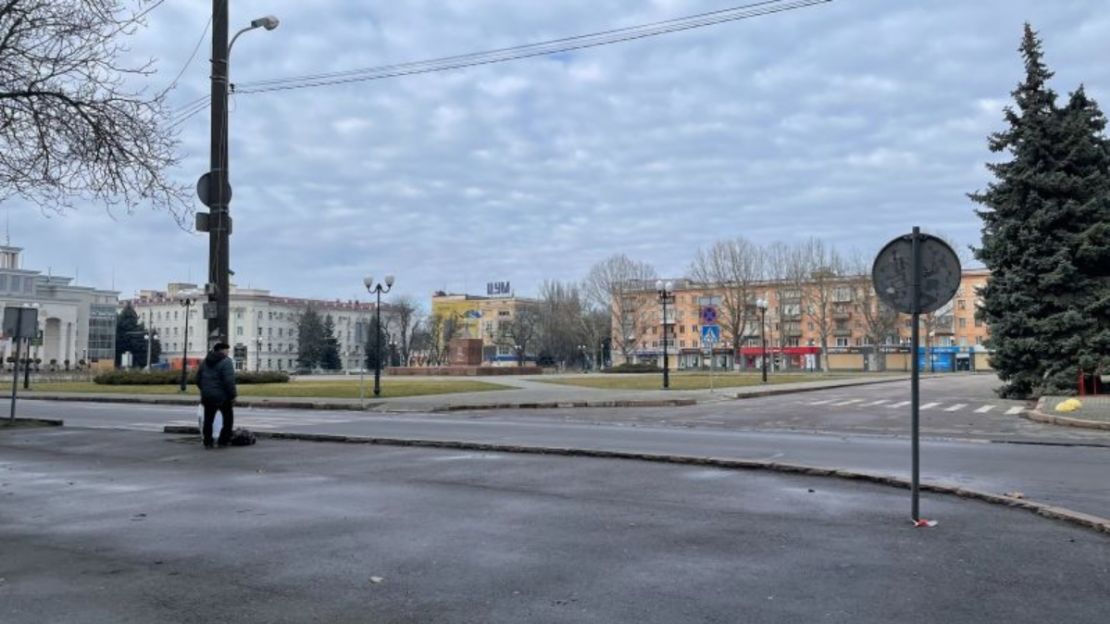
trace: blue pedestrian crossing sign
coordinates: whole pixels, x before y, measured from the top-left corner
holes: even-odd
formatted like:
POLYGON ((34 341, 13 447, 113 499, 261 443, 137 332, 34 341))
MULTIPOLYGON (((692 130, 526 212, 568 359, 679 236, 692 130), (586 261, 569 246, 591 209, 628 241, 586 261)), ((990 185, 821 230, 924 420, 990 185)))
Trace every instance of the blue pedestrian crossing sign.
POLYGON ((720 325, 703 325, 701 328, 701 338, 703 347, 710 348, 720 342, 720 325))

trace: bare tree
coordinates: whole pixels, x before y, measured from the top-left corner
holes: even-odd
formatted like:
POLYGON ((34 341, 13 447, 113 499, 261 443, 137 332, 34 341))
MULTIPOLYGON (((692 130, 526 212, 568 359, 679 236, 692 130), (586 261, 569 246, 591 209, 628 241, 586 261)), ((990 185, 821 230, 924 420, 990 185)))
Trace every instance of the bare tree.
POLYGON ((445 315, 436 313, 429 317, 427 330, 430 337, 428 347, 429 362, 434 365, 444 365, 449 352, 449 345, 451 340, 457 337, 461 328, 461 322, 458 316, 454 314, 445 315))
POLYGON ((499 323, 499 343, 513 348, 518 360, 518 366, 523 366, 525 358, 529 345, 533 345, 540 332, 540 313, 535 305, 522 304, 513 311, 512 319, 499 323))
POLYGON ((611 342, 612 348, 619 350, 627 361, 636 341, 654 321, 653 312, 655 308, 653 284, 657 276, 655 269, 649 264, 634 261, 620 253, 594 265, 582 285, 588 305, 608 311, 612 329, 611 342))
MULTIPOLYGON (((807 300, 809 294, 806 287, 809 279, 809 266, 805 244, 789 245, 776 241, 766 249, 766 272, 771 288, 775 292, 776 308, 773 313, 778 322, 779 347, 783 349, 797 344, 803 334, 802 327, 807 300)), ((790 359, 784 358, 784 364, 790 359)))
POLYGON ((121 59, 128 51, 122 41, 144 26, 144 17, 163 0, 134 0, 130 9, 123 0, 0 0, 0 200, 15 195, 39 205, 44 210, 61 211, 79 197, 130 210, 142 203, 168 209, 181 224, 189 214, 184 187, 167 180, 165 172, 177 164, 176 141, 162 93, 150 95, 143 90, 132 90, 130 84, 154 73, 152 62, 131 66, 121 59))
POLYGON ((391 304, 389 309, 390 325, 396 329, 400 358, 404 366, 409 366, 413 347, 413 338, 419 330, 421 323, 421 315, 419 303, 412 297, 406 295, 399 298, 391 304))
MULTIPOLYGON (((738 354, 744 340, 749 334, 752 324, 758 322, 759 318, 754 306, 757 295, 757 288, 764 278, 766 257, 762 248, 741 237, 716 242, 707 250, 699 250, 690 269, 692 278, 721 293, 719 317, 724 339, 730 342, 733 354, 738 354)), ((737 361, 735 367, 740 367, 737 361)))
POLYGON ((811 238, 803 244, 805 264, 808 269, 807 301, 804 305, 804 312, 809 322, 813 323, 819 336, 821 349, 819 367, 824 371, 828 370, 828 350, 829 338, 840 321, 837 317, 843 314, 840 304, 849 303, 851 298, 849 293, 846 302, 839 289, 847 287, 844 277, 844 262, 838 251, 833 247, 826 246, 824 242, 815 238, 811 238))
POLYGON ((584 310, 578 286, 574 284, 555 281, 546 281, 541 285, 538 309, 540 329, 540 352, 553 358, 562 365, 580 360, 580 348, 586 339, 584 335, 585 326, 582 322, 584 310))
POLYGON ((857 310, 861 318, 867 343, 872 346, 871 367, 875 370, 886 370, 886 358, 881 346, 891 336, 897 337, 899 333, 899 314, 880 299, 874 289, 871 274, 871 262, 858 251, 853 251, 849 256, 848 264, 849 282, 852 288, 857 310))

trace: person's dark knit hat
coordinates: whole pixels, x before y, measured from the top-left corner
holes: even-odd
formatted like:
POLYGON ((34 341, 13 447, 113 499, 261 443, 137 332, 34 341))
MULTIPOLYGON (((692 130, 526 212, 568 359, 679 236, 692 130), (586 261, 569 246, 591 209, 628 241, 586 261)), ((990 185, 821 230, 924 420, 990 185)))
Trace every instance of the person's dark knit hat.
POLYGON ((219 351, 222 350, 229 350, 231 346, 227 343, 223 342, 218 342, 213 346, 213 350, 219 351))

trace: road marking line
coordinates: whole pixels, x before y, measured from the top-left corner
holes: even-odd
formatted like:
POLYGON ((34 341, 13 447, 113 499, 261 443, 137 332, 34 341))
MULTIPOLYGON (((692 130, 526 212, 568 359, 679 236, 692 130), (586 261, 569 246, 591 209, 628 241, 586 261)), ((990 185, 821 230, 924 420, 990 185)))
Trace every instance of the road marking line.
POLYGON ((830 403, 838 399, 825 399, 827 400, 822 400, 810 402, 807 404, 812 405, 820 405, 828 403, 830 403))
POLYGON ((850 399, 848 400, 830 404, 836 406, 844 406, 863 401, 863 399, 850 399))
POLYGON ((924 410, 931 409, 941 404, 936 402, 935 402, 932 402, 921 405, 919 409, 924 410))
POLYGON ((959 403, 944 409, 944 411, 949 412, 955 412, 967 406, 967 404, 959 403))
POLYGON ((905 406, 910 404, 910 401, 903 401, 888 405, 885 407, 892 408, 897 408, 905 406))
POLYGON ((976 413, 986 413, 992 410, 996 406, 992 405, 985 405, 975 410, 976 413))
POLYGON ((1013 407, 1008 409, 1005 413, 1007 415, 1014 415, 1023 412, 1026 408, 1019 406, 1013 407))
POLYGON ((878 405, 886 403, 887 403, 891 400, 885 399, 880 399, 882 400, 878 400, 863 404, 863 406, 869 406, 878 405))

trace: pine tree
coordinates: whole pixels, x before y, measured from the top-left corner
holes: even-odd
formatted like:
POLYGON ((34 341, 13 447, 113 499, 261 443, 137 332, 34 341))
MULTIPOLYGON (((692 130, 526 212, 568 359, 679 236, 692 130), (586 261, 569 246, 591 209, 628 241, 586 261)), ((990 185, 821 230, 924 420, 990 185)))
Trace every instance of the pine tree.
POLYGON ((307 307, 298 320, 297 334, 298 340, 298 367, 312 369, 321 364, 324 346, 324 325, 318 313, 311 307, 307 307))
POLYGON ((338 342, 335 336, 335 326, 332 318, 329 314, 325 319, 323 326, 323 333, 322 348, 320 356, 320 365, 325 370, 333 371, 342 369, 340 357, 338 342))
MULTIPOLYGON (((121 365, 123 353, 130 352, 132 356, 132 367, 145 367, 147 362, 147 352, 148 342, 146 338, 147 329, 140 319, 138 314, 131 305, 127 304, 117 317, 115 363, 117 367, 121 365)), ((159 340, 153 338, 150 342, 151 350, 150 363, 157 362, 161 352, 161 346, 159 340)))
POLYGON ((386 331, 386 323, 379 326, 376 318, 372 318, 368 325, 368 333, 365 346, 365 366, 369 369, 374 369, 379 365, 384 368, 389 365, 389 341, 386 331), (380 354, 378 348, 379 343, 381 346, 380 354))
POLYGON ((975 254, 993 273, 982 293, 980 314, 990 327, 991 363, 1006 384, 999 391, 1005 397, 1024 398, 1045 393, 1074 391, 1079 366, 1097 364, 1091 356, 1099 343, 1095 304, 1106 285, 1099 286, 1097 271, 1079 256, 1081 252, 1105 259, 1096 225, 1107 198, 1107 154, 1102 115, 1081 89, 1073 94, 1066 109, 1057 108, 1056 95, 1046 84, 1053 74, 1044 65, 1040 39, 1027 23, 1021 48, 1027 76, 1013 93, 1017 107, 1004 110, 1008 128, 989 137, 992 152, 1009 152, 1012 160, 987 165, 996 178, 984 192, 969 195, 986 208, 977 212, 983 222, 982 245, 975 254))

